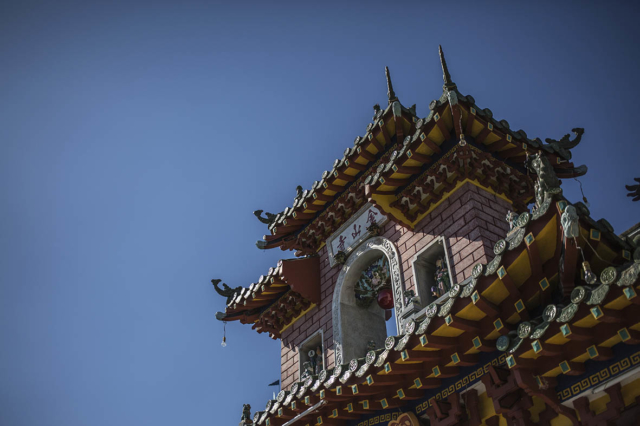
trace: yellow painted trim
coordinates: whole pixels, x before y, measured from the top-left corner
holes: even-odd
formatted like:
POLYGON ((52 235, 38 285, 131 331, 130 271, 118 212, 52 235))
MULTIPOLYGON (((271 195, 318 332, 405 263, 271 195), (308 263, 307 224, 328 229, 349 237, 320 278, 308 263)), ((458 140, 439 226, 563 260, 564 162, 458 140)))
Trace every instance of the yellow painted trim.
POLYGON ((280 333, 284 332, 284 331, 290 327, 298 320, 303 316, 317 306, 315 304, 311 304, 311 305, 307 310, 303 311, 300 315, 295 318, 286 326, 282 329, 281 328, 280 333))

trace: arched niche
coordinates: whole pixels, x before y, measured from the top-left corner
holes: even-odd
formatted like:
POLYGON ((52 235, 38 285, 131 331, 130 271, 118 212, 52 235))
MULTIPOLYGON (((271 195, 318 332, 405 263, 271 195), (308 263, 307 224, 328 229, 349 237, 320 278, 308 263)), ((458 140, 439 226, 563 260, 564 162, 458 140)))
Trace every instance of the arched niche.
POLYGON ((401 313, 404 308, 403 287, 400 258, 394 244, 382 237, 374 237, 365 242, 349 256, 342 268, 335 286, 332 305, 334 346, 335 350, 335 365, 341 364, 355 358, 363 357, 366 353, 367 344, 370 340, 374 340, 378 348, 383 347, 386 336, 386 328, 383 310, 374 303, 368 308, 362 308, 356 305, 354 287, 364 269, 382 255, 386 256, 389 264, 391 283, 394 299, 394 306, 396 313, 396 324, 399 335, 403 332, 403 325, 401 321, 401 313))

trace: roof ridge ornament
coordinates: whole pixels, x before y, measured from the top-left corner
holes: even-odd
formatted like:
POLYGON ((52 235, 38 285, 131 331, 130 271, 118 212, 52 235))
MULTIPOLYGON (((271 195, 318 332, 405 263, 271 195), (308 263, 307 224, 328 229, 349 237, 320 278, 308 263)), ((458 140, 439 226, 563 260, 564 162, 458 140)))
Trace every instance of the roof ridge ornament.
POLYGON ((389 69, 386 65, 385 68, 385 74, 387 83, 388 91, 388 102, 390 106, 393 102, 398 101, 398 99, 393 89, 389 69))
POLYGON ((444 82, 443 89, 444 90, 456 89, 456 84, 451 80, 451 76, 448 69, 444 55, 441 45, 439 45, 439 53, 441 65, 443 73, 443 78, 444 82))
POLYGON ((222 283, 222 289, 218 286, 222 279, 212 279, 211 282, 214 286, 215 290, 219 295, 228 298, 226 303, 228 306, 238 293, 242 290, 241 286, 234 288, 229 287, 226 283, 222 283))

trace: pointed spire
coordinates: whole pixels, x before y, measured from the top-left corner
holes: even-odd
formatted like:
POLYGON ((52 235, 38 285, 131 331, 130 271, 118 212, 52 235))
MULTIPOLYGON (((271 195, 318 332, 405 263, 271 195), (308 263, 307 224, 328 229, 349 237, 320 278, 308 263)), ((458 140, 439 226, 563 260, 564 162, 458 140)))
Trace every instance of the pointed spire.
POLYGON ((451 76, 449 72, 441 45, 439 45, 439 53, 441 65, 442 66, 444 83, 443 89, 451 89, 456 88, 456 84, 451 80, 451 76))
POLYGON ((398 100, 393 89, 390 74, 388 67, 385 67, 385 71, 388 89, 388 98, 389 104, 390 106, 393 102, 398 100))

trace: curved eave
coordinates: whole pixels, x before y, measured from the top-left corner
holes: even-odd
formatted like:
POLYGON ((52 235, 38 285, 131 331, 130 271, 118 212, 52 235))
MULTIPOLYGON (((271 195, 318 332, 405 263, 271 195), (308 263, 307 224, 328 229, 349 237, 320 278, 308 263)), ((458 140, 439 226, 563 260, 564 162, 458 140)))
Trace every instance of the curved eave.
POLYGON ((552 165, 559 178, 575 177, 585 174, 587 170, 585 166, 576 167, 565 158, 570 158, 568 151, 556 149, 556 145, 543 144, 539 139, 529 140, 523 130, 512 132, 506 120, 496 121, 489 109, 479 109, 471 96, 464 96, 455 90, 456 100, 453 105, 446 95, 430 104, 430 113, 427 117, 416 122, 416 130, 414 134, 405 138, 403 145, 389 160, 386 165, 380 167, 377 173, 366 182, 370 187, 370 193, 382 195, 396 195, 401 193, 413 184, 416 177, 422 174, 445 157, 452 148, 458 144, 463 135, 465 142, 520 172, 526 174, 524 164, 527 154, 543 151, 552 165))
POLYGON ((314 183, 311 190, 304 191, 300 197, 296 199, 292 207, 287 208, 277 216, 269 228, 272 238, 267 239, 258 246, 265 249, 280 247, 284 249, 301 248, 302 242, 297 239, 298 235, 315 222, 323 222, 322 228, 339 226, 340 214, 336 216, 336 212, 327 212, 337 201, 349 205, 349 198, 355 199, 358 191, 362 192, 362 178, 389 150, 398 140, 402 140, 404 135, 413 131, 416 118, 412 110, 400 106, 400 115, 394 115, 392 104, 387 109, 376 114, 374 123, 370 124, 364 137, 357 137, 352 148, 346 149, 342 158, 335 161, 332 169, 323 173, 322 179, 314 183))

